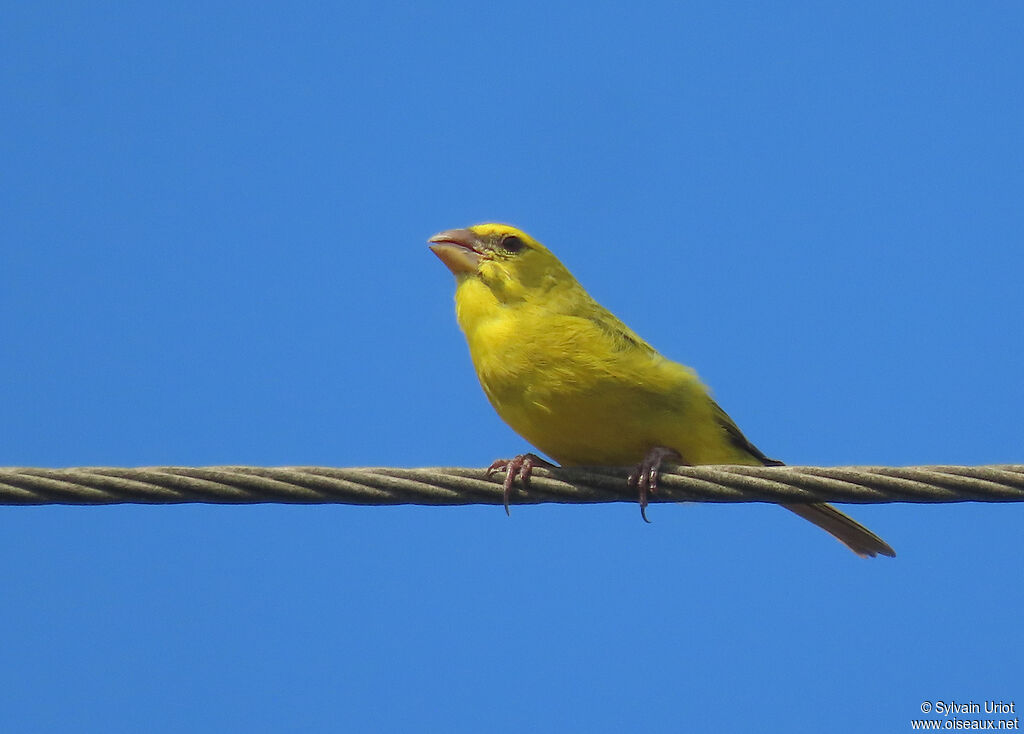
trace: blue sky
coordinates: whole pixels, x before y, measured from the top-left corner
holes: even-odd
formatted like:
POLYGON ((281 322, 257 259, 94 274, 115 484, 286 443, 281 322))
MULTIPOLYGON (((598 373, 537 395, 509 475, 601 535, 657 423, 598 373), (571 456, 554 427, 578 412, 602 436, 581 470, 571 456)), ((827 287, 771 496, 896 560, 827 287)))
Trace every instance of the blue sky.
MULTIPOLYGON (((0 344, 0 465, 50 466, 183 464, 481 466, 529 448, 494 415, 477 384, 453 314, 453 279, 424 243, 438 231, 493 219, 518 224, 552 248, 593 295, 668 356, 694 366, 750 438, 769 455, 797 465, 1024 462, 1021 242, 1024 188, 1024 11, 1016 3, 658 4, 420 4, 42 3, 6 3, 0 12, 0 344)), ((633 505, 498 508, 216 507, 0 508, 1 728, 5 731, 791 731, 905 731, 925 700, 1021 700, 1021 505, 873 506, 846 508, 897 548, 897 560, 861 561, 817 529, 770 505, 656 505, 646 526, 633 505)))

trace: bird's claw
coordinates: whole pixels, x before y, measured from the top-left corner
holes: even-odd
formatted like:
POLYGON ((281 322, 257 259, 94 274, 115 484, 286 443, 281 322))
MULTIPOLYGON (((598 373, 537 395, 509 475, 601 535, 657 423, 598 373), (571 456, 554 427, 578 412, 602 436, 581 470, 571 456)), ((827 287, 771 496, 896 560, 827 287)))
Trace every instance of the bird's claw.
POLYGON ((537 466, 552 468, 556 466, 532 453, 518 455, 511 459, 500 459, 495 461, 487 468, 485 476, 489 477, 497 471, 506 471, 506 476, 503 483, 503 496, 506 515, 510 515, 510 498, 514 481, 517 476, 521 479, 524 489, 528 489, 530 479, 533 469, 537 466))
POLYGON ((648 502, 648 496, 656 491, 658 485, 659 473, 662 462, 667 458, 683 464, 681 455, 673 449, 657 446, 649 450, 644 458, 629 475, 628 480, 629 486, 639 489, 639 503, 642 517, 645 522, 650 522, 646 515, 646 509, 648 502))

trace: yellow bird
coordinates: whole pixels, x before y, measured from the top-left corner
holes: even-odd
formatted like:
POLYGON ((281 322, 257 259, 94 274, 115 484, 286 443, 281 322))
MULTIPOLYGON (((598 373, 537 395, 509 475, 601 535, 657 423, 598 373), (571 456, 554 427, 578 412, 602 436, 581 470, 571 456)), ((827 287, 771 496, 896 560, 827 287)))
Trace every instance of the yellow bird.
MULTIPOLYGON (((656 489, 660 464, 667 459, 678 464, 780 465, 756 448, 712 398, 693 370, 663 357, 606 309, 593 300, 567 269, 546 247, 525 233, 508 225, 489 223, 439 233, 429 240, 431 249, 456 276, 456 318, 466 338, 479 381, 496 412, 522 437, 564 466, 636 466, 629 483, 637 488, 644 520, 648 492, 656 489)), ((860 556, 896 555, 882 539, 829 504, 783 504, 782 506, 826 530, 860 556)), ((531 453, 495 462, 488 471, 506 469, 505 503, 517 474, 526 484, 533 466, 547 463, 531 453)))

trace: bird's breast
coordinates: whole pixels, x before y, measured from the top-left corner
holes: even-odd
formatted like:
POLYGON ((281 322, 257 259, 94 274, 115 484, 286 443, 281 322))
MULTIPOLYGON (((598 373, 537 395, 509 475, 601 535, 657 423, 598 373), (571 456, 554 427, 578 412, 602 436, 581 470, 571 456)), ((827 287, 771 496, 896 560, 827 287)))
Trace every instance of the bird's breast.
POLYGON ((469 344, 478 378, 493 407, 513 429, 546 454, 564 464, 621 465, 639 462, 658 435, 660 425, 687 414, 687 392, 674 384, 679 376, 666 374, 649 354, 639 351, 614 351, 584 323, 566 319, 537 320, 495 320, 476 330, 469 344))

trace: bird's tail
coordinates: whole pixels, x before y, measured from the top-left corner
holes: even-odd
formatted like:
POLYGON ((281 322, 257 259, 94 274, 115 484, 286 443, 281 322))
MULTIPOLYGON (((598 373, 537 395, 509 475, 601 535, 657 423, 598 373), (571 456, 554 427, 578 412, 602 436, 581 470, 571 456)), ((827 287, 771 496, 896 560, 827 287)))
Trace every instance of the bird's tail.
MULTIPOLYGON (((810 504, 782 504, 782 506, 830 533, 861 557, 874 557, 878 554, 895 558, 895 552, 887 543, 863 526, 831 505, 824 503, 810 504)), ((752 460, 766 466, 783 466, 783 462, 769 458, 749 441, 726 413, 712 400, 712 405, 718 421, 734 445, 750 456, 752 460)))
POLYGON ((823 529, 835 537, 861 557, 874 557, 879 554, 884 556, 895 557, 895 551, 883 540, 865 527, 831 505, 824 503, 815 503, 811 504, 782 504, 781 506, 787 509, 823 529))

